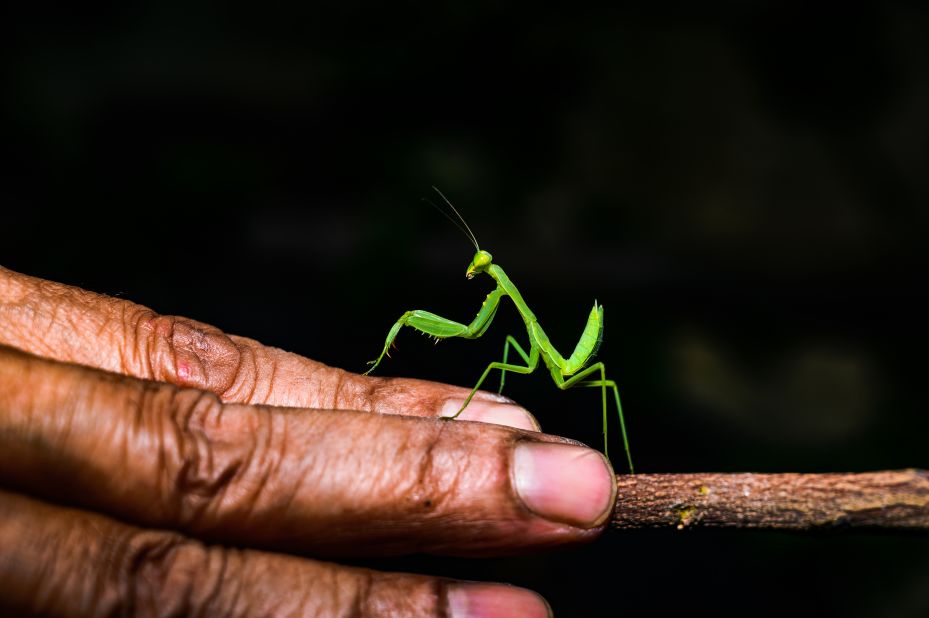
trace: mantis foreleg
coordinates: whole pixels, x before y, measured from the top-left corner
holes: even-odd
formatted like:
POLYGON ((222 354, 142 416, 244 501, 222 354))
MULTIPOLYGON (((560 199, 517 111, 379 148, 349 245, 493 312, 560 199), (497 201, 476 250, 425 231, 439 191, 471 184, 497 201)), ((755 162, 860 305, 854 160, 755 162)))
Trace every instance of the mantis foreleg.
POLYGON ((466 325, 450 320, 427 311, 419 310, 407 311, 391 328, 388 334, 382 351, 377 359, 369 362, 372 366, 365 374, 371 373, 378 365, 387 353, 395 338, 403 326, 409 326, 425 334, 439 339, 451 337, 477 338, 484 334, 492 321, 501 300, 507 294, 502 288, 498 287, 488 295, 476 317, 470 324, 466 325))

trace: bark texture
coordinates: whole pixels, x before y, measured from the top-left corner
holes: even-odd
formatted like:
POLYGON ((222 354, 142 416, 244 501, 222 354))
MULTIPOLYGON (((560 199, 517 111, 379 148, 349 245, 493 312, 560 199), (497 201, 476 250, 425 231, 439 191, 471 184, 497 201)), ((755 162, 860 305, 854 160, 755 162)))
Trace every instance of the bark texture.
POLYGON ((618 495, 611 526, 620 529, 673 527, 679 529, 702 527, 813 530, 854 527, 861 528, 929 531, 929 471, 909 469, 863 473, 798 474, 794 473, 766 474, 743 473, 669 474, 617 475, 618 495))

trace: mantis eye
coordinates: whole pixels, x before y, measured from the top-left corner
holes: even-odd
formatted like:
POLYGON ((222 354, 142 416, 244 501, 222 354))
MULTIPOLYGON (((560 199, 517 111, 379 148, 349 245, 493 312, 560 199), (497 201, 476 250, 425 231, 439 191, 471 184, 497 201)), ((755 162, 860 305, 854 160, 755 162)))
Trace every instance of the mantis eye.
POLYGON ((490 264, 492 260, 492 256, 488 252, 484 251, 479 251, 475 257, 474 262, 476 266, 484 267, 490 264))

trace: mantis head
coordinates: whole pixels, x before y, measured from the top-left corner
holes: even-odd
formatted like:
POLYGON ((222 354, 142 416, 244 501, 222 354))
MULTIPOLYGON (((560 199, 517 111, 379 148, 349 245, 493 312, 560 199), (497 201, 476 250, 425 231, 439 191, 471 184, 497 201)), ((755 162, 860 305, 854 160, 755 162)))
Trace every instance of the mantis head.
POLYGON ((478 250, 473 259, 466 272, 466 277, 471 280, 475 275, 486 271, 488 267, 492 264, 492 255, 488 252, 482 250, 478 250))

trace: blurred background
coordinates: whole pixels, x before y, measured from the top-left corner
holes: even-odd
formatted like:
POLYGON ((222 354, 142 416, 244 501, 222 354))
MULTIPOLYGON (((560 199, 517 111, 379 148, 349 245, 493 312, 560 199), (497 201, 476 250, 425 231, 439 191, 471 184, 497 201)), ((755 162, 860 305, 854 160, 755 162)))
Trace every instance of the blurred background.
MULTIPOLYGON (((914 3, 873 3, 816 14, 802 3, 702 3, 700 10, 664 3, 642 10, 503 8, 496 3, 460 2, 429 6, 355 3, 215 10, 167 0, 143 9, 8 9, 2 112, 3 145, 8 154, 0 187, 0 263, 8 268, 136 301, 163 313, 182 314, 356 372, 378 353, 389 325, 406 309, 423 308, 466 323, 473 317, 493 282, 463 277, 474 250, 454 226, 421 201, 435 184, 447 194, 519 288, 560 351, 571 353, 595 298, 605 305, 605 338, 599 357, 620 385, 637 469, 642 472, 755 471, 855 471, 928 466, 926 397, 927 295, 924 281, 929 219, 929 10, 914 3)), ((541 592, 560 616, 648 614, 929 616, 929 538, 867 534, 813 535, 665 531, 607 534, 592 545, 528 557, 470 560, 418 556, 363 562, 371 567, 515 583, 541 592)), ((499 358, 506 333, 526 340, 515 312, 506 301, 483 340, 433 343, 404 330, 381 373, 472 385, 488 362, 499 358)), ((542 372, 508 379, 508 394, 532 410, 547 430, 601 447, 599 391, 558 391, 542 372)), ((611 436, 618 472, 622 442, 611 436)))

